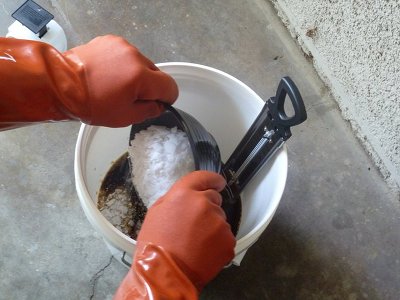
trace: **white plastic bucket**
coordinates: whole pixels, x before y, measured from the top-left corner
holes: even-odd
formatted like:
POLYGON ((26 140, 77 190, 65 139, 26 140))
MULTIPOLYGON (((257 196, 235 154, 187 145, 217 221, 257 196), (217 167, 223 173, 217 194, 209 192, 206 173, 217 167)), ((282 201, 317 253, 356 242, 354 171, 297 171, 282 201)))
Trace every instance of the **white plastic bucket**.
MULTIPOLYGON (((258 95, 246 85, 237 79, 219 70, 200 65, 188 63, 164 63, 157 65, 160 69, 170 74, 178 83, 180 94, 175 106, 193 115, 215 138, 220 148, 222 160, 226 161, 260 111, 264 103, 258 95)), ((111 223, 106 220, 96 206, 97 196, 102 180, 114 161, 127 151, 130 127, 120 128, 119 129, 82 125, 78 137, 75 154, 75 174, 76 188, 84 211, 90 222, 103 237, 109 249, 116 259, 127 265, 130 262, 135 249, 136 242, 116 229, 111 223)), ((265 165, 246 187, 242 194, 242 218, 237 238, 233 263, 239 265, 247 249, 256 242, 271 220, 279 204, 286 182, 288 163, 286 146, 279 150, 271 161, 265 165)))
POLYGON ((46 26, 48 30, 42 38, 39 38, 39 35, 33 32, 18 21, 13 22, 8 28, 8 32, 6 35, 7 38, 13 38, 31 40, 36 41, 40 41, 51 45, 56 48, 60 52, 65 52, 67 49, 67 41, 65 33, 62 27, 55 21, 51 20, 46 26))

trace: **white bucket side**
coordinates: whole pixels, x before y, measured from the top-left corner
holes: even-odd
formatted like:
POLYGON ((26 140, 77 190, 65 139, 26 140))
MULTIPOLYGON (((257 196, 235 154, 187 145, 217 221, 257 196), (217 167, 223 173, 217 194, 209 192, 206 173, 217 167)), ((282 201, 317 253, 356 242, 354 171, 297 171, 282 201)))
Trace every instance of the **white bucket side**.
MULTIPOLYGON (((92 225, 107 241, 110 244, 116 248, 129 253, 133 253, 136 248, 136 241, 127 236, 114 227, 102 214, 98 209, 96 204, 97 202, 97 197, 93 195, 93 191, 89 192, 86 172, 87 174, 87 165, 86 163, 88 151, 94 135, 100 127, 95 127, 86 125, 82 125, 79 132, 75 153, 74 172, 75 176, 76 188, 83 210, 89 221, 92 225)), ((112 161, 107 163, 110 168, 112 161)), ((101 180, 101 178, 92 178, 95 179, 101 180)), ((99 181, 99 189, 100 187, 101 181, 99 181)))

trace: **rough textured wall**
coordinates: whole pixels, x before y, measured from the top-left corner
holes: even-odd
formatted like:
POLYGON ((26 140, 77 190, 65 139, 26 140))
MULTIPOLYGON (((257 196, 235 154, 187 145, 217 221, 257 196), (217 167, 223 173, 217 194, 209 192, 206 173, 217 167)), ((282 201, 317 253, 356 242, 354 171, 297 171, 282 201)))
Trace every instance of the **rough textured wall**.
POLYGON ((278 13, 293 35, 298 41, 306 54, 313 62, 321 77, 331 89, 334 96, 337 100, 345 118, 350 121, 356 133, 374 159, 383 174, 393 186, 400 186, 400 26, 400 3, 396 0, 331 0, 327 1, 311 0, 271 0, 277 9, 278 13))

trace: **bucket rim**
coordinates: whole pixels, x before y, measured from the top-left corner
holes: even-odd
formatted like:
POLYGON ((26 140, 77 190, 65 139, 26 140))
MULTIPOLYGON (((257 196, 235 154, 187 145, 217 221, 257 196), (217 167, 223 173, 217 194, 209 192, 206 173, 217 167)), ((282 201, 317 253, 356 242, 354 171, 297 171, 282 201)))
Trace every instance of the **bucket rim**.
MULTIPOLYGON (((91 224, 99 231, 115 246, 122 251, 131 252, 136 248, 136 240, 135 240, 124 234, 115 227, 101 214, 89 192, 84 177, 83 160, 86 156, 83 149, 91 135, 94 134, 93 130, 97 130, 102 127, 82 124, 80 128, 75 149, 74 170, 76 190, 84 211, 91 224), (100 219, 102 222, 95 222, 92 218, 100 219)), ((288 156, 286 144, 275 154, 275 159, 279 158, 284 165, 280 170, 279 176, 281 177, 274 189, 275 190, 271 205, 273 209, 260 220, 254 228, 237 240, 235 248, 235 256, 247 250, 257 241, 259 237, 271 221, 278 207, 286 185, 288 170, 288 156)), ((239 85, 252 95, 253 99, 263 104, 264 102, 258 94, 243 82, 229 74, 225 72, 215 68, 195 63, 183 62, 163 62, 155 65, 165 72, 169 67, 194 68, 213 73, 226 78, 234 82, 239 85)))

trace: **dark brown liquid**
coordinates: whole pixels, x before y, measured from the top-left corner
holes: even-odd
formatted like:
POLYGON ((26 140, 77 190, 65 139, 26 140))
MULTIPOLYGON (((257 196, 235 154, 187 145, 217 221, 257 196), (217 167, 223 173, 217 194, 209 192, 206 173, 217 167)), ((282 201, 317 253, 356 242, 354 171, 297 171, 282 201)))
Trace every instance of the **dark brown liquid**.
MULTIPOLYGON (((131 181, 130 166, 128 155, 128 153, 125 153, 113 163, 106 175, 101 185, 98 197, 98 207, 100 208, 109 195, 115 192, 116 189, 121 189, 126 191, 129 197, 133 207, 132 217, 133 225, 128 227, 127 230, 128 234, 131 238, 136 239, 141 226, 147 211, 146 207, 136 191, 131 181)), ((238 231, 241 217, 241 208, 242 210, 240 195, 235 192, 235 188, 233 185, 232 190, 234 196, 229 196, 227 192, 222 192, 223 200, 222 207, 226 214, 228 223, 230 224, 232 232, 236 235, 238 231)), ((229 182, 229 174, 225 174, 228 180, 229 182)))
POLYGON ((131 238, 136 239, 147 211, 146 207, 141 199, 138 195, 132 183, 129 164, 128 153, 126 152, 118 159, 113 163, 102 182, 98 197, 98 208, 100 208, 106 199, 118 189, 126 191, 133 208, 131 213, 132 225, 125 227, 127 233, 131 238))

